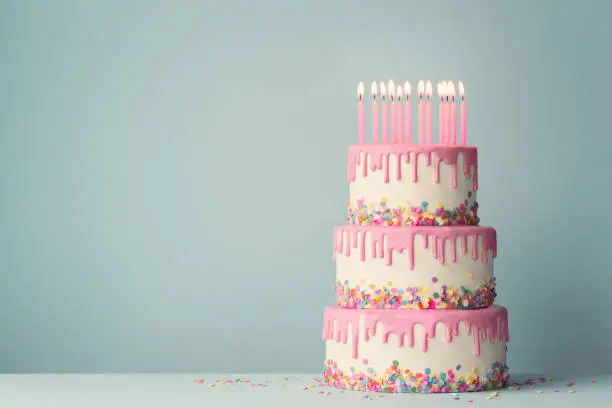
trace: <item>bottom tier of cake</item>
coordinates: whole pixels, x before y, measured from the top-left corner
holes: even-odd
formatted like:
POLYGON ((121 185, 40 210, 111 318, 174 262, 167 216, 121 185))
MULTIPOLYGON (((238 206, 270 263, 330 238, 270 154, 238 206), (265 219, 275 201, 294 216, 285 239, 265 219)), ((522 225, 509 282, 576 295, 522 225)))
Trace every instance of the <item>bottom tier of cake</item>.
POLYGON ((507 384, 509 376, 506 364, 506 343, 508 339, 508 314, 505 308, 498 306, 483 309, 460 310, 430 309, 426 310, 352 309, 337 307, 325 308, 323 338, 326 344, 326 358, 323 376, 325 382, 337 388, 376 392, 407 392, 432 393, 482 391, 502 388, 507 384))

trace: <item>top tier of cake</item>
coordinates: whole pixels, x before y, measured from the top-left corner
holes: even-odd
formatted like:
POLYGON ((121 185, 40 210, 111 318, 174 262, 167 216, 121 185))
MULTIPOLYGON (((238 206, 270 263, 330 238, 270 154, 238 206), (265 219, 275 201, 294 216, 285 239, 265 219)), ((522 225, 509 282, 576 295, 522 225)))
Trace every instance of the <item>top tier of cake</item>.
POLYGON ((350 224, 394 227, 407 226, 432 226, 479 225, 476 195, 478 187, 478 170, 477 149, 466 145, 466 108, 463 85, 459 83, 460 104, 455 104, 455 85, 451 82, 441 82, 437 83, 439 103, 435 111, 437 118, 437 136, 434 141, 432 130, 432 85, 430 81, 419 81, 415 133, 413 138, 411 91, 410 83, 396 87, 391 80, 388 85, 380 83, 380 94, 376 82, 372 84, 371 114, 370 118, 371 138, 365 141, 364 88, 362 82, 358 86, 358 144, 349 146, 347 175, 350 186, 350 198, 348 203, 347 220, 350 224))

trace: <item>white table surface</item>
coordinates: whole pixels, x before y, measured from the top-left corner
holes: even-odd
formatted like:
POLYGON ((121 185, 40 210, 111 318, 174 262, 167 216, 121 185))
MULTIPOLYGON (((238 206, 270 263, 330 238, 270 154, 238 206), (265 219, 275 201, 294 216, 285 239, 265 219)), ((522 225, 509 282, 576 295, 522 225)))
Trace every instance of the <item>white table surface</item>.
MULTIPOLYGON (((532 386, 523 386, 520 390, 508 389, 501 390, 498 396, 491 396, 492 392, 467 393, 458 395, 380 394, 347 391, 343 392, 332 388, 319 386, 313 374, 273 375, 268 374, 248 375, 221 375, 153 374, 149 375, 79 374, 31 374, 27 375, 0 375, 0 408, 53 408, 144 407, 148 408, 167 407, 185 408, 248 407, 318 407, 395 407, 399 405, 412 408, 425 407, 518 407, 522 408, 543 407, 612 407, 612 375, 586 378, 554 377, 551 381, 541 382, 537 378, 532 386), (248 382, 235 382, 238 378, 248 382), (227 383, 228 378, 234 383, 227 383)), ((515 376, 512 380, 524 382, 528 377, 515 376)))

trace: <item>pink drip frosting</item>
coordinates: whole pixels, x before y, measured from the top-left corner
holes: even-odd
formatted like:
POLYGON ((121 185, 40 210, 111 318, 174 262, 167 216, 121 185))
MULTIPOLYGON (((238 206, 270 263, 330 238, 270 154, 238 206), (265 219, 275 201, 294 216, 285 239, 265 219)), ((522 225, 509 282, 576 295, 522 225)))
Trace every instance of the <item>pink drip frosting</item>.
POLYGON ((474 338, 474 352, 476 356, 480 355, 480 343, 488 339, 491 344, 497 341, 509 341, 508 320, 508 314, 506 308, 499 306, 493 306, 488 308, 473 310, 406 310, 350 309, 339 307, 326 307, 324 314, 323 340, 333 340, 346 344, 348 340, 348 329, 350 323, 351 333, 352 357, 358 359, 358 345, 360 338, 360 324, 364 324, 364 341, 369 341, 370 337, 376 334, 377 324, 380 324, 382 342, 387 344, 390 334, 395 334, 397 338, 397 347, 403 347, 406 339, 408 347, 414 347, 414 325, 422 325, 422 351, 427 352, 429 339, 436 337, 436 325, 441 322, 445 327, 445 340, 450 343, 453 338, 459 335, 459 322, 463 322, 466 334, 472 334, 474 338), (336 325, 334 330, 334 321, 336 325))
POLYGON ((457 146, 423 145, 393 144, 395 145, 373 144, 369 145, 349 145, 348 170, 348 182, 354 182, 356 178, 356 169, 358 165, 362 165, 363 177, 367 177, 368 168, 372 171, 383 170, 385 182, 388 183, 390 178, 389 159, 391 155, 397 156, 397 180, 402 179, 401 168, 402 159, 407 165, 411 160, 411 154, 414 153, 412 161, 412 182, 418 182, 418 164, 419 156, 424 156, 426 166, 431 166, 433 158, 434 172, 434 182, 439 184, 440 162, 452 166, 452 187, 457 188, 457 160, 460 153, 463 158, 463 173, 465 178, 472 178, 474 192, 478 190, 478 174, 477 151, 476 147, 457 146))
POLYGON ((360 253, 361 261, 365 261, 366 255, 366 246, 365 242, 366 234, 370 234, 370 257, 375 258, 385 258, 387 265, 391 265, 393 251, 408 252, 410 269, 414 269, 414 239, 418 235, 423 236, 424 248, 428 248, 431 243, 433 257, 442 263, 446 263, 445 249, 447 240, 450 244, 451 256, 451 262, 456 262, 457 254, 457 239, 459 239, 462 253, 467 254, 467 245, 468 239, 472 240, 472 247, 471 256, 474 261, 480 259, 483 264, 487 262, 487 252, 490 251, 493 258, 497 257, 497 238, 495 229, 488 227, 469 226, 439 227, 421 226, 402 228, 371 226, 359 226, 349 225, 334 227, 334 261, 338 252, 350 256, 351 248, 358 249, 360 253), (478 243, 479 237, 481 240, 480 249, 478 243))

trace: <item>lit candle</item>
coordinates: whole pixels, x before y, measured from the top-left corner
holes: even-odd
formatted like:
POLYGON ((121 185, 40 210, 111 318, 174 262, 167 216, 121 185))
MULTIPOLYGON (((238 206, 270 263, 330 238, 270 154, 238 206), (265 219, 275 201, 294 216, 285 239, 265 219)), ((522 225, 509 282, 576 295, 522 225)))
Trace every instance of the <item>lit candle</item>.
POLYGON ((443 135, 445 144, 450 144, 450 132, 449 119, 450 115, 449 104, 449 87, 447 81, 443 81, 443 94, 444 98, 443 107, 443 111, 444 115, 443 120, 443 135))
POLYGON ((423 97, 425 85, 422 79, 418 84, 417 91, 419 99, 418 108, 418 132, 419 144, 425 144, 424 121, 424 110, 423 97))
POLYGON ((382 143, 387 145, 388 141, 388 111, 387 100, 386 102, 387 96, 386 85, 381 81, 380 87, 382 102, 382 143))
POLYGON ((373 98, 372 109, 372 143, 374 144, 378 143, 378 104, 376 100, 377 88, 376 82, 373 82, 371 86, 371 93, 373 98))
POLYGON ((432 144, 432 139, 431 106, 431 98, 433 91, 432 85, 431 81, 427 81, 426 88, 425 92, 426 92, 427 103, 426 104, 426 130, 427 144, 432 144))
POLYGON ((395 90, 395 86, 392 80, 388 81, 388 86, 387 90, 391 100, 390 107, 390 125, 391 129, 390 134, 390 144, 396 143, 396 118, 395 111, 396 107, 395 90))
POLYGON ((460 110, 460 144, 464 146, 466 145, 466 107, 464 99, 465 99, 465 93, 463 83, 459 81, 458 86, 459 95, 461 99, 460 110))
POLYGON ((457 145, 456 132, 456 109, 455 96, 456 96, 454 83, 449 81, 449 86, 448 93, 451 101, 450 106, 450 132, 449 137, 452 145, 457 145))
POLYGON ((405 98, 404 111, 404 123, 405 127, 404 138, 406 144, 412 144, 411 127, 411 108, 410 104, 411 88, 410 83, 406 80, 404 87, 405 98))
POLYGON ((358 116, 358 136, 359 144, 365 144, 364 133, 364 106, 363 102, 364 90, 364 86, 363 82, 359 82, 357 90, 358 100, 357 106, 358 116))
POLYGON ((443 119, 443 87, 442 82, 438 82, 437 87, 437 92, 439 96, 440 102, 439 101, 438 116, 438 144, 444 144, 443 119))
POLYGON ((402 103, 401 105, 403 92, 402 87, 398 85, 396 89, 397 102, 396 111, 396 143, 401 144, 403 143, 403 118, 402 103))

